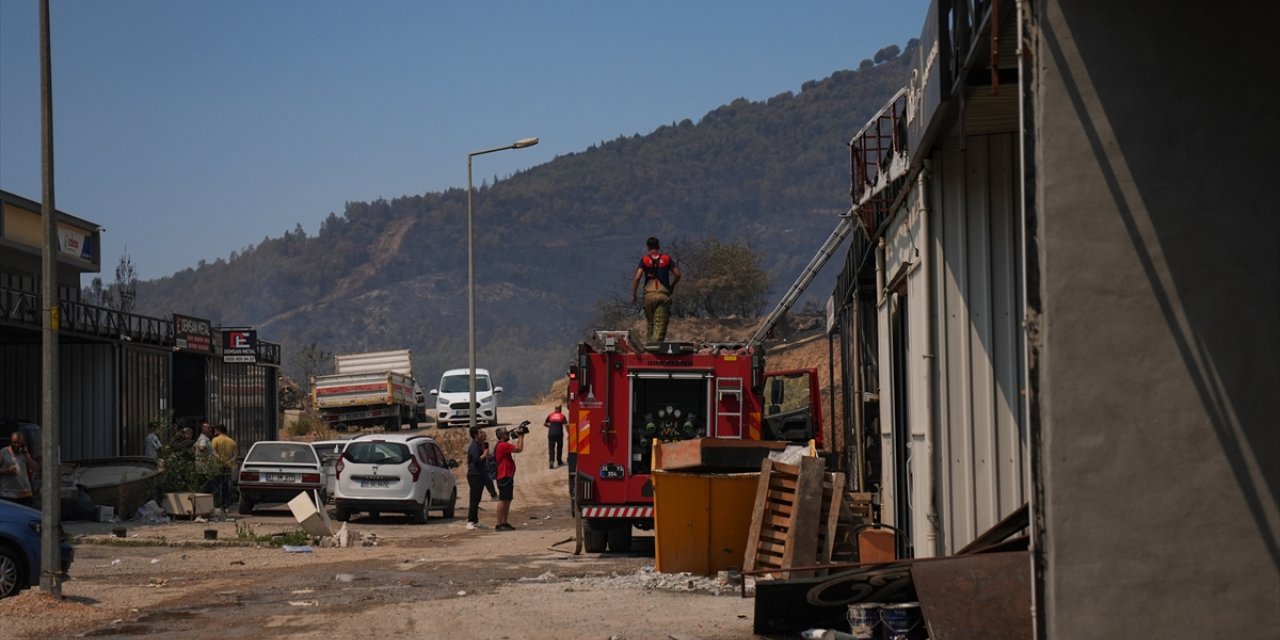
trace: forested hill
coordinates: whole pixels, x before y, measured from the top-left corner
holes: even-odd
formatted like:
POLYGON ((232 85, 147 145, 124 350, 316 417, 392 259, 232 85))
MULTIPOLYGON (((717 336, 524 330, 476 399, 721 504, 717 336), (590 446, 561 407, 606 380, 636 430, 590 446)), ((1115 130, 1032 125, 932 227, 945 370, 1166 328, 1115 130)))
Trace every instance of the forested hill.
MULTIPOLYGON (((509 403, 540 394, 567 365, 571 347, 588 329, 597 299, 626 289, 646 236, 657 235, 666 242, 707 237, 750 242, 763 251, 776 299, 803 268, 849 206, 849 158, 847 142, 906 80, 910 50, 891 58, 897 47, 887 47, 871 62, 759 102, 737 99, 694 120, 663 126, 646 135, 623 136, 553 160, 478 189, 475 195, 478 340, 479 366, 491 368, 509 403)), ((345 205, 343 215, 330 214, 316 235, 308 236, 301 227, 220 260, 139 284, 139 309, 153 314, 182 313, 259 328, 262 338, 283 343, 286 373, 299 374, 298 348, 311 342, 333 353, 408 347, 414 351, 416 373, 430 389, 444 368, 466 367, 466 190, 453 190, 345 205)), ((832 281, 827 276, 814 287, 825 297, 832 281)))

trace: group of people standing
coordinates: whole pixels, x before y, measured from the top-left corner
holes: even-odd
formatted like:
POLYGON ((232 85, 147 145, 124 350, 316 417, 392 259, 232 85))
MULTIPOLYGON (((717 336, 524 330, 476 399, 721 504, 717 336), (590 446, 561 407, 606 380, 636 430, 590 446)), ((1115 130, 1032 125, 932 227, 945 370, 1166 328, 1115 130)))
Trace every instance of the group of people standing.
POLYGON ((238 444, 229 436, 227 427, 223 424, 213 425, 207 420, 202 420, 199 435, 193 438, 191 427, 183 427, 174 422, 170 436, 170 443, 166 446, 154 428, 148 432, 144 440, 145 456, 159 458, 166 453, 166 449, 178 456, 208 462, 216 467, 206 490, 214 495, 216 504, 222 507, 228 506, 232 497, 231 482, 238 456, 238 444))
MULTIPOLYGON (((510 507, 514 496, 514 480, 516 468, 514 454, 524 452, 525 429, 520 430, 513 439, 511 432, 503 426, 495 429, 495 437, 498 442, 491 453, 487 433, 479 427, 472 427, 470 432, 471 440, 467 455, 467 478, 470 492, 467 521, 467 528, 472 530, 486 528, 478 519, 479 504, 486 490, 498 501, 494 531, 508 531, 516 529, 509 522, 510 507)), ((549 460, 550 469, 563 465, 563 444, 567 419, 561 411, 561 405, 556 405, 555 410, 548 415, 543 424, 547 429, 549 460)))

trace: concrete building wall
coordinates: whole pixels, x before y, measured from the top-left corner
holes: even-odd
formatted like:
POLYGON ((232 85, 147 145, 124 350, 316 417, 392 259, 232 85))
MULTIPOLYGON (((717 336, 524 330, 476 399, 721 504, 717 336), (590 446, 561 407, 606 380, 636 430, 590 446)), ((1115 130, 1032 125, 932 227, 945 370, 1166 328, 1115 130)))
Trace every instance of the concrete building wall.
POLYGON ((1276 3, 1131 3, 1043 0, 1036 3, 1035 126, 1034 271, 1030 284, 1043 302, 1031 331, 1037 466, 1038 561, 1043 567, 1042 631, 1050 638, 1280 638, 1280 274, 1279 120, 1274 112, 1278 75, 1272 33, 1280 15, 1276 3))

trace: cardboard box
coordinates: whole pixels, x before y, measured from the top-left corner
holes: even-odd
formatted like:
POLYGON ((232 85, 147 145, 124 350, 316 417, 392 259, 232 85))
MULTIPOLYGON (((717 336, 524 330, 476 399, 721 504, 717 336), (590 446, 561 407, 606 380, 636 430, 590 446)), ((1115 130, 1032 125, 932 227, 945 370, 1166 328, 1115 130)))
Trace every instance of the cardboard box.
POLYGON ((190 517, 211 515, 215 509, 213 495, 208 493, 184 493, 164 493, 164 510, 173 516, 190 517))
POLYGON ((332 527, 327 513, 318 500, 318 496, 314 496, 308 492, 303 492, 288 502, 289 508, 297 521, 310 536, 324 537, 333 535, 332 527))

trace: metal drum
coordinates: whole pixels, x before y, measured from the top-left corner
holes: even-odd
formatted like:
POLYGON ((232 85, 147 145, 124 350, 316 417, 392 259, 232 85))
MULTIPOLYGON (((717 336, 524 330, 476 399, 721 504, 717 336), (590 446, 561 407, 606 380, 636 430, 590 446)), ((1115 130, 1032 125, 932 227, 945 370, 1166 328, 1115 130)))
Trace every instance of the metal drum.
POLYGON ((919 604, 919 602, 883 605, 879 609, 881 625, 881 634, 879 638, 886 640, 927 640, 928 636, 919 604))
POLYGON ((853 637, 859 640, 876 640, 880 638, 878 631, 881 625, 880 613, 881 603, 858 603, 848 605, 848 619, 853 637))

